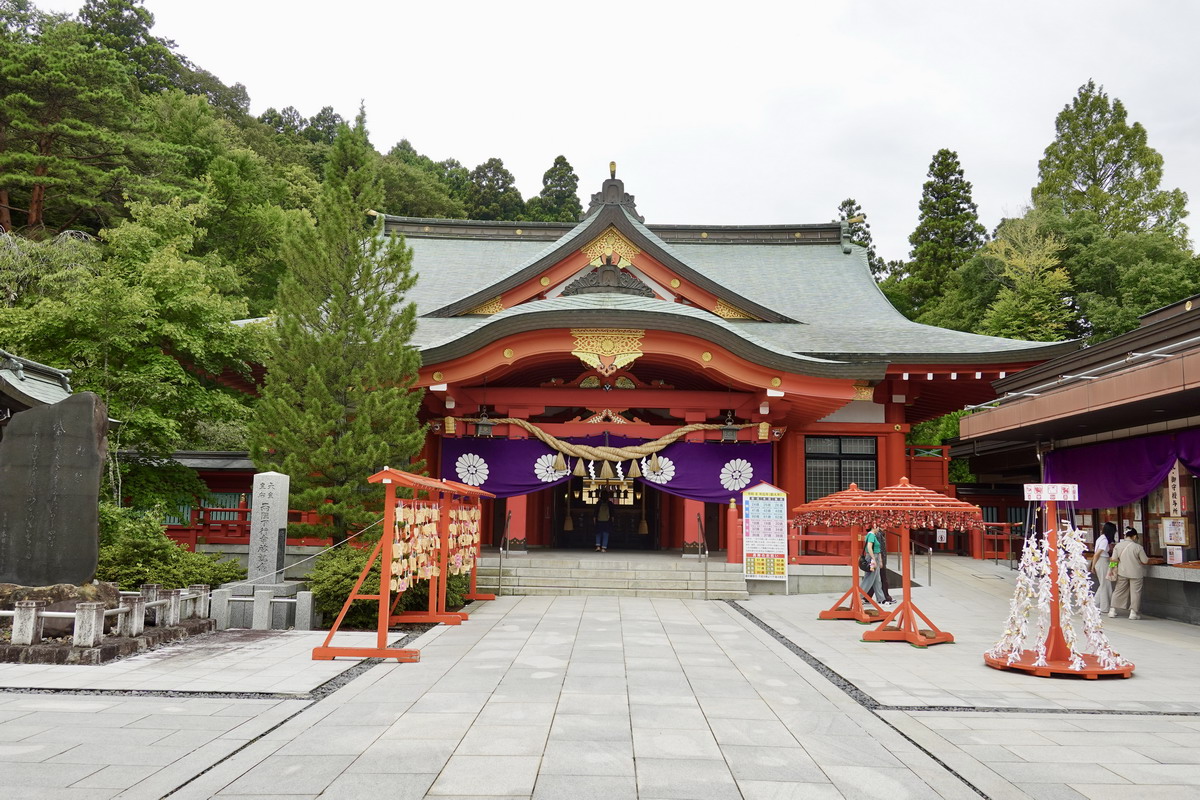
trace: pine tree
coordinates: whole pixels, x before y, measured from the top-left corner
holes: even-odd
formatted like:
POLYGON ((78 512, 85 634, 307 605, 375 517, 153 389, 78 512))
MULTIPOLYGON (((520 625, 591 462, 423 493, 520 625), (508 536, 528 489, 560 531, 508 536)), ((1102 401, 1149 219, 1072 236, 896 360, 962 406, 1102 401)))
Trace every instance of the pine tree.
POLYGON ((503 161, 498 158, 492 158, 470 171, 470 178, 465 205, 468 218, 482 220, 520 220, 524 212, 524 202, 515 185, 515 178, 504 166, 503 161))
POLYGON ((560 155, 555 158, 552 167, 543 174, 543 188, 539 194, 527 203, 525 219, 533 221, 562 222, 577 222, 582 212, 582 206, 577 193, 579 180, 565 156, 560 155))
POLYGON ((409 343, 416 326, 414 305, 402 297, 416 282, 410 251, 401 238, 380 237, 365 212, 378 206, 383 195, 376 169, 376 156, 367 139, 364 113, 360 111, 353 128, 342 127, 328 157, 325 181, 315 203, 315 223, 298 226, 284 246, 288 272, 279 288, 277 335, 267 360, 267 377, 251 428, 251 454, 258 468, 283 472, 292 476, 292 507, 317 511, 331 521, 320 529, 340 542, 349 531, 377 519, 383 493, 366 483, 367 476, 387 465, 413 469, 410 461, 423 446, 424 432, 416 417, 423 393, 411 390, 420 365, 419 354, 409 343))
POLYGON ((851 242, 864 248, 867 252, 867 259, 873 276, 877 281, 882 279, 887 273, 887 265, 877 254, 874 248, 870 225, 866 220, 866 216, 861 207, 854 198, 845 198, 838 207, 839 220, 858 220, 849 222, 849 237, 851 242))
POLYGON ((972 184, 965 180, 956 152, 942 148, 933 157, 919 206, 920 216, 917 228, 909 238, 912 249, 903 286, 913 312, 918 315, 929 302, 941 296, 947 281, 984 243, 986 230, 979 222, 977 206, 972 199, 972 184))
POLYGON ((1090 79, 1056 118, 1056 136, 1039 163, 1039 182, 1033 191, 1034 206, 1068 218, 1080 211, 1094 212, 1109 235, 1154 231, 1166 233, 1182 242, 1187 236, 1182 220, 1186 215, 1187 195, 1179 189, 1159 189, 1163 172, 1163 157, 1147 143, 1147 132, 1140 123, 1128 123, 1126 109, 1119 99, 1113 100, 1090 79))

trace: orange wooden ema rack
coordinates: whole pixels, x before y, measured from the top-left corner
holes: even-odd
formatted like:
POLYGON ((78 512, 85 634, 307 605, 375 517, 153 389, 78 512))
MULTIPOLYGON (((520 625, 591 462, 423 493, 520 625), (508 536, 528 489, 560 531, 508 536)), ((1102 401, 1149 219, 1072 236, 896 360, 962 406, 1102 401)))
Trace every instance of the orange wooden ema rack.
MULTIPOLYGON (((456 625, 469 617, 467 613, 446 611, 446 587, 449 575, 450 527, 455 511, 478 508, 481 497, 495 497, 490 493, 458 482, 438 480, 386 467, 368 479, 372 483, 383 483, 385 487, 383 532, 323 644, 312 651, 312 660, 331 660, 339 656, 365 658, 394 658, 402 662, 417 662, 421 656, 418 649, 388 648, 387 642, 389 626, 400 623, 442 623, 456 625), (436 548, 432 555, 427 610, 395 613, 404 589, 392 590, 393 545, 397 542, 397 513, 402 502, 414 507, 426 502, 425 510, 431 510, 436 504, 436 548), (375 647, 350 647, 329 645, 352 605, 356 600, 375 600, 378 604, 375 647), (377 594, 362 594, 362 587, 377 560, 380 566, 379 588, 377 594), (413 500, 397 502, 396 487, 412 489, 413 500), (426 500, 417 500, 418 493, 426 494, 426 500)), ((466 597, 473 600, 494 599, 493 595, 476 593, 476 579, 479 545, 477 540, 471 547, 471 591, 466 597)))
MULTIPOLYGON (((851 525, 851 532, 848 562, 851 569, 850 578, 850 588, 834 604, 831 608, 820 612, 818 618, 824 620, 853 619, 861 623, 877 622, 884 617, 885 613, 882 607, 862 589, 858 574, 858 556, 861 551, 862 530, 860 525, 851 525)), ((793 508, 794 519, 798 524, 840 527, 846 525, 848 510, 872 498, 871 492, 859 489, 856 483, 851 483, 849 488, 793 508)))
POLYGON ((1023 650, 1019 658, 1010 663, 1006 657, 997 658, 984 653, 985 664, 996 669, 1009 669, 1028 672, 1040 677, 1065 676, 1080 676, 1093 680, 1103 676, 1131 677, 1136 665, 1131 663, 1109 668, 1101 665, 1097 656, 1091 653, 1078 654, 1085 664, 1081 669, 1074 669, 1071 665, 1071 652, 1063 634, 1061 623, 1061 602, 1058 575, 1059 552, 1057 530, 1059 516, 1056 501, 1047 500, 1045 519, 1050 576, 1050 593, 1049 628, 1046 641, 1045 664, 1038 664, 1038 651, 1031 649, 1023 650))

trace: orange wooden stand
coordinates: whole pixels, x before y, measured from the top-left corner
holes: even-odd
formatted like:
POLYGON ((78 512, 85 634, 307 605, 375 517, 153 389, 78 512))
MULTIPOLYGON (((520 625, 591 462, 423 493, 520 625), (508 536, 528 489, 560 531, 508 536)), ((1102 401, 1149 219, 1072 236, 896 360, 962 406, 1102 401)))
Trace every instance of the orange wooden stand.
POLYGON ((833 620, 852 619, 865 624, 875 623, 884 618, 886 611, 861 588, 860 572, 856 552, 856 544, 861 538, 861 526, 852 526, 850 553, 848 562, 851 569, 851 588, 839 598, 831 608, 820 612, 818 618, 824 620, 833 620), (870 607, 864 605, 864 598, 870 607), (843 605, 848 599, 850 604, 843 605))
POLYGON ((437 480, 396 470, 386 468, 367 479, 373 483, 383 483, 385 487, 383 532, 368 561, 322 645, 313 649, 312 660, 331 660, 339 656, 354 657, 394 658, 402 662, 419 662, 420 651, 416 649, 387 648, 387 634, 390 626, 402 622, 460 624, 469 616, 465 613, 447 611, 445 607, 449 537, 450 508, 477 503, 479 497, 492 495, 482 490, 453 482, 437 480), (396 485, 410 487, 414 492, 425 491, 432 501, 439 501, 438 530, 438 569, 429 579, 429 598, 427 611, 394 612, 403 592, 397 592, 394 600, 391 593, 392 562, 391 546, 397 510, 396 485), (375 647, 350 647, 330 646, 331 642, 353 602, 362 599, 378 601, 377 639, 375 647), (361 594, 360 590, 377 559, 380 565, 380 582, 378 594, 361 594))
POLYGON ((1110 669, 1101 666, 1093 654, 1080 654, 1086 666, 1081 669, 1073 669, 1071 665, 1071 654, 1062 631, 1060 613, 1061 609, 1058 582, 1057 501, 1047 501, 1045 521, 1049 567, 1051 578, 1050 626, 1047 636, 1045 665, 1034 664, 1037 659, 1037 650, 1024 650, 1018 659, 1010 664, 1006 658, 997 658, 984 654, 984 660, 987 665, 996 669, 1008 669, 1027 672, 1040 677, 1065 676, 1078 676, 1094 680, 1101 676, 1131 677, 1136 665, 1130 664, 1110 669))
POLYGON ((883 618, 878 627, 873 630, 864 632, 862 641, 906 641, 915 647, 924 647, 935 644, 954 642, 953 634, 941 630, 911 601, 911 584, 910 529, 905 527, 901 528, 900 551, 902 555, 902 600, 894 609, 883 618), (923 621, 929 628, 920 628, 918 621, 923 621))

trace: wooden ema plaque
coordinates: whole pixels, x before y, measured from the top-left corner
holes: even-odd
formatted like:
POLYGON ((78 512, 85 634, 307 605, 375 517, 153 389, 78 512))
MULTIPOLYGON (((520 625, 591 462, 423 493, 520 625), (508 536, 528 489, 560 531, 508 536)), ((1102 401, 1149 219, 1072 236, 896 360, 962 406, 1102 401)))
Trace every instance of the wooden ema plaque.
POLYGON ((469 614, 446 610, 446 587, 452 566, 460 572, 466 558, 471 558, 472 599, 493 599, 487 595, 476 595, 474 582, 479 550, 479 499, 493 495, 477 488, 386 468, 367 480, 385 485, 383 532, 322 645, 313 649, 312 660, 331 660, 339 656, 366 658, 393 658, 402 662, 419 662, 420 651, 416 649, 391 648, 387 646, 388 628, 400 622, 461 624, 469 614), (358 600, 375 600, 378 604, 375 647, 330 646, 353 602, 358 600), (394 613, 403 593, 415 579, 428 579, 428 606, 426 610, 394 613), (377 561, 380 567, 380 586, 377 594, 362 594, 362 586, 377 561), (412 488, 414 500, 397 502, 396 486, 412 488), (415 499, 419 492, 427 495, 425 500, 415 499))

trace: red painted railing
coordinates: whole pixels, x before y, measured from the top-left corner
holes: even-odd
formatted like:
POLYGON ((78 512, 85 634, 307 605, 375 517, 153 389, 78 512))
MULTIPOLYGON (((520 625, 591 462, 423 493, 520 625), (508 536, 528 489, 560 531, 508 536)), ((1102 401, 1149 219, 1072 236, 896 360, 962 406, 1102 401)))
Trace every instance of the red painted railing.
MULTIPOLYGON (((191 551, 195 551, 198 544, 219 544, 248 545, 250 540, 250 509, 244 506, 235 508, 197 507, 191 509, 190 519, 187 524, 174 525, 168 524, 165 530, 167 536, 191 551), (213 519, 216 515, 233 518, 227 519, 213 519)), ((322 518, 314 512, 293 510, 288 512, 288 522, 318 525, 322 518)), ((333 541, 327 537, 288 537, 287 544, 302 546, 329 546, 333 541)))

